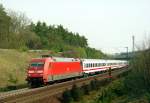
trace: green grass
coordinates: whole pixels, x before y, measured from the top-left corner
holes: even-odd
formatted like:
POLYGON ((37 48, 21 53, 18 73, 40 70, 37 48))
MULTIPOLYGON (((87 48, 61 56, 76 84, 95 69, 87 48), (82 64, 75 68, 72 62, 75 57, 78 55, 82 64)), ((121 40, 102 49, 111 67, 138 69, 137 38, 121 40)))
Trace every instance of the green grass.
POLYGON ((28 51, 24 52, 19 50, 1 49, 0 50, 0 88, 3 88, 11 86, 17 86, 26 84, 25 77, 26 79, 26 70, 28 66, 30 60, 34 57, 38 57, 42 55, 42 54, 46 54, 47 52, 48 51, 44 52, 30 52, 28 51))

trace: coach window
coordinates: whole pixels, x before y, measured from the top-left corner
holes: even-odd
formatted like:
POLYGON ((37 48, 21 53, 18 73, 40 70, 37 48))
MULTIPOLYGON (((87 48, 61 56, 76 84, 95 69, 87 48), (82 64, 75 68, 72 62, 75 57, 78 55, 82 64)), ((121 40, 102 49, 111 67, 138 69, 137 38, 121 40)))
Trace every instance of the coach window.
POLYGON ((101 66, 101 63, 99 63, 99 66, 101 66))
POLYGON ((100 62, 99 65, 100 67, 100 62))
POLYGON ((101 66, 101 63, 99 63, 99 66, 101 66))
POLYGON ((85 66, 87 69, 88 66, 87 62, 85 66))
POLYGON ((86 68, 86 64, 84 64, 85 69, 86 68))
POLYGON ((87 63, 87 67, 89 67, 89 63, 87 63))
POLYGON ((84 67, 86 67, 86 64, 84 64, 84 67))
POLYGON ((87 69, 88 65, 86 62, 86 67, 87 69))

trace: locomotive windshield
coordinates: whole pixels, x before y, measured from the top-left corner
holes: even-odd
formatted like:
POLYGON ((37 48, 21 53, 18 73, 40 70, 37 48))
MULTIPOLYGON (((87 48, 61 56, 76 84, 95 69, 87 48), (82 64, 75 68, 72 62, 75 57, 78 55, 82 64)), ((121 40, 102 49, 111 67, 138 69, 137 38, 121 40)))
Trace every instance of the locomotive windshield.
POLYGON ((42 62, 32 62, 31 65, 31 67, 44 67, 44 63, 42 62))

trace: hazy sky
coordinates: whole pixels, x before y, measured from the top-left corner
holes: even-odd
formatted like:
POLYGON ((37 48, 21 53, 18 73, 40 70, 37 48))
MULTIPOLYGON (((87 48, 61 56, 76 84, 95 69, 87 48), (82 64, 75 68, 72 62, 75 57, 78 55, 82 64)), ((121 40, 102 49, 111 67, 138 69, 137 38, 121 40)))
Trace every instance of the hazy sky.
POLYGON ((126 51, 125 46, 126 48, 128 46, 131 51, 132 47, 132 35, 135 35, 135 41, 137 45, 140 41, 144 40, 145 37, 150 35, 150 0, 0 0, 0 1, 4 6, 7 9, 12 9, 12 10, 24 12, 30 19, 35 22, 39 20, 44 21, 48 24, 62 24, 64 27, 69 29, 69 31, 78 32, 79 32, 80 35, 84 35, 88 40, 90 47, 92 47, 103 50, 103 51, 108 53, 126 51))

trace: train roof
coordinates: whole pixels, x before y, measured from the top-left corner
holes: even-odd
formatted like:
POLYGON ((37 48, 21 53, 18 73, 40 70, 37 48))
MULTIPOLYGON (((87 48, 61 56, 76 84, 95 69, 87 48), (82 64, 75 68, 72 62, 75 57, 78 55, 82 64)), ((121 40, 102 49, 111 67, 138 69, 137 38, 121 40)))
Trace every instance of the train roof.
POLYGON ((32 58, 32 62, 33 61, 43 60, 41 61, 47 60, 59 62, 67 62, 80 61, 80 59, 71 58, 57 57, 43 57, 41 58, 32 58))
POLYGON ((128 62, 124 60, 114 60, 100 59, 82 59, 83 63, 114 63, 118 62, 116 63, 121 62, 128 62))
POLYGON ((81 58, 83 59, 75 58, 71 58, 57 57, 44 57, 42 58, 35 58, 31 59, 34 61, 35 60, 44 60, 48 59, 52 61, 63 62, 67 62, 78 61, 82 61, 84 63, 104 63, 109 62, 110 63, 123 62, 128 62, 125 60, 114 60, 100 59, 87 59, 81 58))

